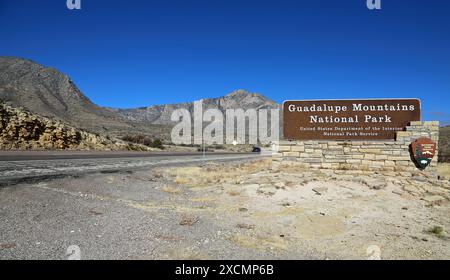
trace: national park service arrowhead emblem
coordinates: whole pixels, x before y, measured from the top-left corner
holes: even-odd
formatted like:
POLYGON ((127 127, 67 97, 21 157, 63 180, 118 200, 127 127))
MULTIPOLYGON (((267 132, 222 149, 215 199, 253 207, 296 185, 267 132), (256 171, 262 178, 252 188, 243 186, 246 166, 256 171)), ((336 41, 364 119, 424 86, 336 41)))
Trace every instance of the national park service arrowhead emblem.
POLYGON ((425 137, 421 137, 412 142, 411 146, 414 158, 421 169, 425 169, 431 162, 436 152, 436 143, 434 142, 430 139, 425 137))

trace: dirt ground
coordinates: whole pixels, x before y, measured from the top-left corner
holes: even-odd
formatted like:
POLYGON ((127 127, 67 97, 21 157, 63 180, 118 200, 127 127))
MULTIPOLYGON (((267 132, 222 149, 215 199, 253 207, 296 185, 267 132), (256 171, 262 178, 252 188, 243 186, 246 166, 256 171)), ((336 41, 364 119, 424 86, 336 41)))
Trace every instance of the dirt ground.
POLYGON ((270 159, 255 159, 232 162, 203 162, 125 171, 103 172, 22 184, 0 188, 0 259, 68 259, 66 250, 74 245, 80 248, 82 259, 450 259, 450 182, 444 178, 449 166, 440 166, 441 179, 397 173, 370 174, 360 171, 301 170, 283 165, 280 170, 272 170, 270 159))
POLYGON ((438 167, 438 174, 442 179, 446 180, 450 180, 450 163, 440 163, 438 167))
MULTIPOLYGON (((189 200, 207 203, 207 210, 198 211, 221 218, 216 220, 231 229, 226 233, 226 238, 239 246, 262 251, 269 250, 278 251, 282 256, 295 258, 295 252, 307 248, 321 258, 338 259, 450 259, 450 239, 447 231, 450 227, 450 184, 448 180, 439 180, 420 176, 408 177, 404 174, 373 174, 356 171, 331 171, 327 170, 303 171, 287 166, 277 171, 270 171, 270 159, 239 165, 213 165, 202 167, 190 167, 159 171, 173 180, 174 185, 164 190, 179 196, 183 188, 188 188, 195 193, 189 200)), ((441 175, 448 174, 449 165, 440 166, 441 175)))

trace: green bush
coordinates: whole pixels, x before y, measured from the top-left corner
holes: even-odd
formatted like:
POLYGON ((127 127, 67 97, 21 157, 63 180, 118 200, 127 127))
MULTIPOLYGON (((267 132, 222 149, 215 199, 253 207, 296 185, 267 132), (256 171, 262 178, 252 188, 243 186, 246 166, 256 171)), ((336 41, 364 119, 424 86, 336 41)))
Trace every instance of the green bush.
POLYGON ((124 141, 132 143, 139 144, 154 148, 164 149, 164 147, 162 141, 159 139, 155 139, 155 140, 145 135, 140 134, 136 135, 127 135, 121 138, 124 141))
POLYGON ((164 147, 162 141, 159 139, 155 139, 152 143, 151 147, 162 149, 164 149, 164 147))

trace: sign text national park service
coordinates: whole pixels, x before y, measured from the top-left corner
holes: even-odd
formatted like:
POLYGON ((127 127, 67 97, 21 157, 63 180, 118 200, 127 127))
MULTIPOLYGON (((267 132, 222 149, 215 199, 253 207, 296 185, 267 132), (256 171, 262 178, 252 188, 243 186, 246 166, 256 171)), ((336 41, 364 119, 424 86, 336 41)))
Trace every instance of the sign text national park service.
POLYGON ((420 121, 420 100, 416 99, 369 99, 367 100, 317 100, 295 101, 284 101, 283 108, 284 138, 288 140, 370 140, 395 139, 396 131, 402 131, 412 121, 420 121))

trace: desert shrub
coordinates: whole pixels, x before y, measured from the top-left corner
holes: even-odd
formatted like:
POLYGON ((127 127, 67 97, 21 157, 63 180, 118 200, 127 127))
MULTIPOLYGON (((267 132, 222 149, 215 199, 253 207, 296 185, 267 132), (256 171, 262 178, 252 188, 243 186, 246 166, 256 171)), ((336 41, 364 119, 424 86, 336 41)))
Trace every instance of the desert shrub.
POLYGON ((162 149, 164 149, 164 147, 162 141, 159 139, 157 139, 153 140, 153 139, 145 135, 139 134, 135 135, 127 135, 122 137, 121 139, 124 141, 132 143, 144 145, 150 147, 162 149))
POLYGON ((151 147, 157 148, 164 149, 164 147, 162 141, 160 139, 156 139, 152 142, 151 147))
MULTIPOLYGON (((177 146, 186 147, 199 147, 202 145, 194 144, 180 144, 177 146)), ((173 145, 175 145, 174 143, 173 145)))
POLYGON ((225 148, 225 146, 224 145, 216 144, 214 146, 213 144, 213 149, 220 150, 224 150, 225 148))

